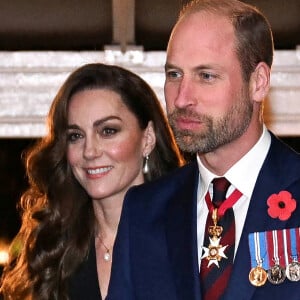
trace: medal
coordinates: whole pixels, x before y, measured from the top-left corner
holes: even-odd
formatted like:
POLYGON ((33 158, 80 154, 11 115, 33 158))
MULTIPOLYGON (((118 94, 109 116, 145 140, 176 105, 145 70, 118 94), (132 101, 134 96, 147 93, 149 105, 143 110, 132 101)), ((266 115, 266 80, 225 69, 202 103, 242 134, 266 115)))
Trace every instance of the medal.
POLYGON ((220 245, 220 237, 222 233, 223 230, 222 226, 217 226, 217 208, 213 209, 212 218, 214 224, 213 226, 209 226, 208 230, 211 237, 210 239, 209 237, 210 243, 208 247, 201 247, 204 251, 204 253, 200 259, 205 258, 209 261, 208 263, 208 267, 210 267, 210 265, 214 263, 217 267, 219 267, 219 263, 218 262, 223 258, 227 258, 227 257, 224 253, 224 252, 228 245, 224 246, 220 245))
POLYGON ((286 267, 286 276, 290 281, 294 281, 295 282, 300 280, 300 263, 297 261, 295 261, 291 263, 286 267))
MULTIPOLYGON (((282 250, 280 254, 279 255, 278 238, 278 234, 282 234, 282 231, 279 232, 275 230, 272 231, 271 240, 270 238, 266 239, 268 240, 268 244, 272 244, 273 246, 272 252, 273 254, 273 260, 275 263, 273 266, 268 269, 268 281, 273 284, 277 285, 283 283, 286 277, 285 270, 279 263, 279 257, 282 257, 282 250), (271 241, 272 239, 272 243, 270 243, 271 241)), ((270 233, 267 233, 267 237, 269 237, 270 233)), ((283 239, 286 240, 286 239, 287 238, 283 239)), ((279 248, 282 249, 282 247, 279 248)))
POLYGON ((249 280, 251 284, 257 287, 263 286, 266 282, 268 277, 266 270, 265 272, 265 267, 267 260, 262 258, 261 254, 262 252, 264 257, 265 256, 267 252, 266 250, 266 246, 263 232, 257 232, 249 234, 248 238, 251 258, 251 263, 252 267, 249 273, 249 280))
POLYGON ((299 232, 300 234, 300 228, 295 229, 295 228, 291 229, 290 230, 290 236, 291 252, 292 262, 287 265, 286 270, 286 277, 291 281, 295 282, 300 280, 300 264, 297 260, 299 250, 300 246, 300 237, 299 232))
POLYGON ((204 252, 201 258, 202 259, 204 258, 208 260, 207 268, 214 264, 218 267, 222 258, 228 259, 224 252, 228 245, 224 246, 220 244, 221 236, 223 231, 223 227, 218 225, 218 219, 224 215, 227 209, 232 207, 239 199, 242 195, 242 193, 236 189, 235 189, 233 193, 223 202, 219 208, 215 208, 212 203, 209 192, 206 194, 205 199, 206 202, 213 221, 213 226, 209 226, 208 231, 209 235, 210 235, 208 247, 202 246, 204 252))
POLYGON ((275 285, 283 283, 286 278, 291 281, 294 282, 300 281, 300 263, 298 259, 300 251, 300 228, 292 228, 290 229, 275 230, 271 231, 250 233, 248 237, 251 262, 251 269, 249 275, 249 282, 255 286, 261 286, 265 284, 266 280, 275 285))
POLYGON ((268 281, 273 284, 277 285, 283 282, 284 282, 285 278, 286 278, 285 269, 281 266, 278 264, 276 264, 270 268, 267 273, 268 281))
POLYGON ((257 287, 263 286, 266 282, 267 278, 267 273, 262 267, 258 266, 251 269, 249 275, 249 280, 251 284, 257 287))

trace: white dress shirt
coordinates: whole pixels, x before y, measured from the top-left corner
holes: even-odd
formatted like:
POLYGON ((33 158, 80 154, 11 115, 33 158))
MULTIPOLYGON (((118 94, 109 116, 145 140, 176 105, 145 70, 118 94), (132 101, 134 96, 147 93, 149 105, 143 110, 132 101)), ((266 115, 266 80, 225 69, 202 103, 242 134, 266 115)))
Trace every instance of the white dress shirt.
MULTIPOLYGON (((230 181, 231 185, 227 192, 227 198, 236 188, 243 194, 239 200, 234 204, 233 209, 235 217, 236 232, 235 243, 235 255, 237 250, 238 245, 242 232, 249 204, 256 181, 259 173, 268 151, 271 143, 271 137, 265 126, 264 126, 262 135, 258 141, 251 150, 229 169, 222 177, 226 177, 226 179, 230 181)), ((212 199, 212 186, 211 181, 218 176, 209 171, 200 161, 199 157, 197 157, 198 165, 200 172, 197 195, 197 231, 198 255, 199 269, 201 263, 202 249, 205 232, 205 227, 208 211, 207 205, 205 201, 205 196, 208 190, 209 190, 212 199)))

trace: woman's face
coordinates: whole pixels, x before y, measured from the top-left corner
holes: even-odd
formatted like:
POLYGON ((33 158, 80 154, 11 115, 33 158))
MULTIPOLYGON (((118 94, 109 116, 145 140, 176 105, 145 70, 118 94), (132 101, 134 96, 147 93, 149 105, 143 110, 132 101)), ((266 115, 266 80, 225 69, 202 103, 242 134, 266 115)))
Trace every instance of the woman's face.
POLYGON ((141 130, 134 114, 124 105, 120 96, 115 92, 105 89, 95 89, 93 90, 87 90, 76 93, 70 100, 68 111, 68 125, 67 138, 68 142, 67 151, 67 159, 74 175, 81 185, 94 200, 106 198, 110 198, 123 199, 125 194, 129 187, 145 182, 142 172, 143 156, 150 153, 148 148, 149 134, 154 134, 153 130, 149 130, 150 123, 146 130, 141 130))

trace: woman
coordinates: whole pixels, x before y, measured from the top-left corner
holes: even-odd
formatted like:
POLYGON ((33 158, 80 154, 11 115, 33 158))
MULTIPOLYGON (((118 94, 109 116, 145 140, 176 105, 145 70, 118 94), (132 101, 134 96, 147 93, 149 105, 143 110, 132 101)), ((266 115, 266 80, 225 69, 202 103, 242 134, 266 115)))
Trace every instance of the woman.
POLYGON ((158 177, 181 165, 183 161, 180 156, 162 109, 158 100, 149 85, 136 75, 120 67, 100 64, 89 64, 78 69, 70 75, 55 97, 48 116, 48 134, 37 143, 26 155, 26 168, 30 186, 21 198, 22 226, 12 246, 12 253, 18 253, 17 257, 11 260, 4 273, 2 285, 2 292, 6 299, 52 299, 83 299, 105 299, 110 277, 112 250, 125 193, 130 187, 158 177))

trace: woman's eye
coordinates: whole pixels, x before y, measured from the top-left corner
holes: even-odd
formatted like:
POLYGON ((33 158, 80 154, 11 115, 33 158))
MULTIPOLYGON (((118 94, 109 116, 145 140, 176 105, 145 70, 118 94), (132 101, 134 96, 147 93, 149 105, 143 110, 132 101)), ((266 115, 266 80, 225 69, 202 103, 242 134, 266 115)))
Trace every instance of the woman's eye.
POLYGON ((83 137, 82 136, 80 133, 76 132, 71 132, 73 133, 68 133, 67 136, 67 141, 73 143, 71 142, 75 142, 79 139, 83 137))
POLYGON ((106 127, 107 128, 103 128, 102 133, 103 136, 111 136, 117 133, 118 130, 114 128, 106 127))

